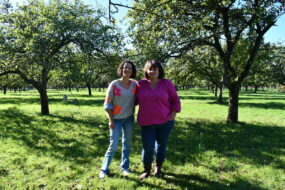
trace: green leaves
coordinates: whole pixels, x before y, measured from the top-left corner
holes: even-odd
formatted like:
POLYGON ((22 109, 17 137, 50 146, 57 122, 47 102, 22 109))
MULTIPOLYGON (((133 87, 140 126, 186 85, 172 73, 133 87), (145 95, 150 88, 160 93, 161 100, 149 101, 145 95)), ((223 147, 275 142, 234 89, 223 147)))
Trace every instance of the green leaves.
POLYGON ((99 11, 97 12, 87 7, 79 1, 72 3, 67 3, 63 1, 59 1, 53 0, 48 3, 38 0, 31 0, 28 5, 23 5, 15 11, 5 15, 1 14, 2 30, 6 32, 1 35, 4 43, 1 49, 5 49, 15 56, 10 59, 16 59, 19 63, 24 64, 27 68, 34 64, 48 68, 52 64, 54 57, 61 53, 62 48, 72 42, 79 45, 82 48, 89 48, 88 52, 98 51, 108 53, 112 45, 120 45, 119 43, 113 44, 114 39, 118 38, 118 35, 108 26, 102 22, 102 13, 99 11))
MULTIPOLYGON (((134 40, 135 47, 150 58, 162 59, 163 61, 182 58, 186 53, 191 53, 194 48, 198 46, 200 47, 206 45, 214 49, 222 62, 223 82, 230 89, 234 89, 236 93, 242 82, 247 76, 254 61, 263 39, 264 34, 274 25, 279 16, 285 13, 283 0, 276 1, 272 0, 250 1, 245 0, 239 1, 221 0, 223 1, 203 0, 186 1, 182 0, 173 1, 157 0, 153 1, 149 0, 135 1, 134 6, 141 10, 132 10, 130 15, 131 21, 131 29, 134 40), (246 46, 242 45, 243 41, 247 41, 246 46)), ((230 106, 229 113, 238 114, 237 110, 238 106, 230 106)), ((235 95, 235 99, 238 100, 238 95, 235 95)), ((237 114, 235 117, 231 116, 233 118, 237 118, 237 114)), ((199 61, 201 59, 195 58, 199 61)))
MULTIPOLYGON (((111 53, 115 53, 120 45, 120 34, 113 28, 103 22, 104 16, 100 10, 96 11, 83 4, 81 1, 73 1, 75 2, 53 0, 46 2, 42 0, 30 0, 27 5, 22 5, 13 12, 1 12, 0 22, 1 32, 1 41, 0 48, 1 54, 5 55, 5 65, 13 65, 22 79, 31 84, 40 91, 41 97, 45 98, 44 102, 47 106, 46 90, 51 71, 58 69, 60 65, 66 63, 64 56, 70 56, 66 52, 67 45, 71 44, 75 52, 83 52, 91 56, 95 54, 106 57, 111 53)), ((48 108, 45 108, 45 114, 48 114, 48 108)), ((0 69, 0 74, 3 72, 0 69)))

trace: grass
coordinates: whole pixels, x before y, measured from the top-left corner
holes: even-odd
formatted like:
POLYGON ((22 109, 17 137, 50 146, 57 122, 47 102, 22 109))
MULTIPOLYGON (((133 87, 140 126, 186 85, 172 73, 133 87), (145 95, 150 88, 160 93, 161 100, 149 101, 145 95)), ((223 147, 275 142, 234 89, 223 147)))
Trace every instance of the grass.
POLYGON ((140 155, 141 151, 141 142, 139 126, 135 126, 131 158, 131 175, 125 178, 120 171, 120 148, 118 151, 110 167, 112 173, 110 177, 100 180, 97 175, 109 141, 108 137, 109 133, 106 118, 101 106, 104 100, 104 92, 95 92, 93 97, 86 96, 86 91, 73 92, 74 97, 67 91, 49 90, 51 116, 40 116, 39 98, 36 91, 28 91, 19 93, 9 92, 5 95, 0 94, 0 190, 31 189, 135 189, 276 189, 285 190, 285 184, 285 94, 272 91, 263 91, 256 93, 242 92, 240 96, 239 119, 241 123, 234 125, 226 124, 227 104, 216 104, 212 94, 205 90, 179 91, 182 103, 182 112, 178 114, 176 124, 169 140, 167 156, 167 160, 164 165, 165 177, 161 179, 151 177, 143 181, 138 180, 142 167, 140 155), (63 94, 68 94, 70 99, 67 103, 62 102, 63 94), (78 102, 72 101, 76 97, 78 102))

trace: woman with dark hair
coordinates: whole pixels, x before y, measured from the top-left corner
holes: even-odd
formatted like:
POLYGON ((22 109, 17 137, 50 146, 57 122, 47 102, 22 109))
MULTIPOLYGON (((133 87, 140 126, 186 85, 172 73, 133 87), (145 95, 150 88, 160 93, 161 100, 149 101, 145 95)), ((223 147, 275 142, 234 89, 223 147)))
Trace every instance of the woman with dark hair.
POLYGON ((117 73, 121 78, 111 82, 107 90, 104 104, 104 108, 107 114, 109 120, 110 140, 110 144, 104 158, 99 174, 99 178, 103 178, 110 173, 109 166, 113 158, 118 146, 120 136, 122 130, 122 142, 121 167, 124 176, 129 174, 129 161, 130 147, 133 128, 134 122, 134 108, 136 88, 136 81, 130 79, 136 77, 136 69, 134 63, 130 61, 124 61, 118 66, 117 73))
POLYGON ((138 123, 141 127, 141 132, 143 148, 142 153, 142 161, 144 165, 144 171, 140 177, 141 180, 149 177, 151 170, 151 166, 153 159, 153 154, 154 148, 156 153, 156 164, 154 176, 159 177, 163 177, 163 174, 161 170, 163 162, 165 161, 166 151, 166 146, 168 139, 170 133, 174 125, 174 120, 178 111, 179 113, 181 109, 180 100, 174 86, 170 80, 164 78, 164 71, 161 65, 158 61, 150 60, 146 62, 144 68, 144 72, 145 78, 139 81, 137 87, 136 101, 139 106, 138 117, 138 123))

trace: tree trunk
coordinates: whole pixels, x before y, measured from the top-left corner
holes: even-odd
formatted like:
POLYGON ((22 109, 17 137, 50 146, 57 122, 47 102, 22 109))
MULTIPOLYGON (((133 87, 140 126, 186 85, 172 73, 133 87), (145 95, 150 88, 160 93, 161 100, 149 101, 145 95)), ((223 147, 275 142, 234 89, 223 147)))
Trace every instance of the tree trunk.
POLYGON ((248 90, 248 86, 245 86, 246 93, 248 90))
POLYGON ((7 94, 7 86, 4 86, 3 89, 4 92, 2 93, 7 94))
POLYGON ((215 92, 215 97, 217 97, 218 90, 218 86, 216 85, 215 84, 214 94, 215 92))
POLYGON ((210 92, 214 94, 214 87, 212 86, 210 86, 210 92))
POLYGON ((222 93, 223 95, 222 89, 223 91, 223 86, 221 86, 223 85, 219 86, 219 94, 217 102, 221 104, 222 102, 223 104, 222 93))
POLYGON ((240 90, 238 85, 231 85, 229 89, 229 102, 228 115, 227 122, 230 123, 237 123, 238 121, 238 108, 239 94, 239 90, 240 90))
POLYGON ((254 93, 257 93, 258 87, 259 86, 255 86, 254 91, 254 93))
POLYGON ((48 99, 46 87, 42 87, 44 88, 39 88, 38 90, 40 95, 41 109, 41 114, 44 115, 49 115, 49 110, 48 99))
POLYGON ((88 91, 88 95, 91 96, 92 96, 92 92, 91 85, 87 85, 88 91))

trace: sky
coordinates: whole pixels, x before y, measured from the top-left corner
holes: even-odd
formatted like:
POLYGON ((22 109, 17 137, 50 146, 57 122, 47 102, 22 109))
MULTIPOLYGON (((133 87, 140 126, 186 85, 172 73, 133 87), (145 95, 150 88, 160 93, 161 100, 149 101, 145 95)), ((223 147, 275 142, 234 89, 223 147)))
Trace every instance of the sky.
MULTIPOLYGON (((271 29, 265 34, 264 39, 265 37, 265 42, 270 42, 274 43, 281 42, 284 46, 285 44, 285 15, 283 15, 283 16, 279 18, 276 24, 276 26, 271 27, 271 29)), ((127 12, 127 8, 119 8, 119 12, 112 15, 116 18, 118 27, 122 28, 123 31, 125 31, 128 25, 127 21, 123 21, 123 17, 125 16, 127 12)), ((99 6, 105 8, 107 12, 108 10, 108 6, 109 0, 81 0, 85 3, 94 7, 95 8, 99 6)), ((113 2, 118 3, 126 4, 130 5, 133 0, 112 0, 113 2)), ((27 1, 25 0, 10 0, 15 6, 16 2, 20 4, 27 1)))

